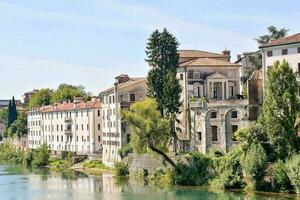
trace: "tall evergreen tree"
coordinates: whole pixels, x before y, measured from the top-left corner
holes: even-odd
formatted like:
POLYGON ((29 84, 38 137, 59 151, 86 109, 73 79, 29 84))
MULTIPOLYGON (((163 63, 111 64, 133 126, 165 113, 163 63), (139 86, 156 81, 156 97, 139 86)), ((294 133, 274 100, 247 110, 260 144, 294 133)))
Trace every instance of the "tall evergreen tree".
POLYGON ((8 110, 7 118, 8 128, 12 123, 12 101, 11 100, 9 101, 8 110))
POLYGON ((298 83, 295 75, 286 60, 281 63, 277 61, 268 71, 267 74, 268 76, 266 84, 266 92, 263 107, 263 112, 261 117, 259 121, 264 128, 270 143, 273 148, 275 153, 275 157, 283 160, 299 150, 299 144, 297 144, 297 140, 299 140, 295 126, 296 122, 297 112, 299 112, 298 102, 297 97, 298 83))
POLYGON ((12 122, 14 122, 17 118, 18 115, 16 106, 16 102, 14 96, 12 98, 12 122))
POLYGON ((151 35, 148 41, 146 48, 147 59, 146 60, 151 68, 148 74, 147 80, 148 88, 148 96, 149 96, 155 99, 158 105, 158 109, 163 117, 169 118, 171 122, 170 132, 174 139, 174 149, 176 153, 176 145, 177 137, 175 127, 176 118, 176 114, 179 113, 179 108, 181 104, 180 99, 181 88, 179 84, 179 81, 176 76, 176 70, 178 66, 179 57, 178 52, 178 48, 179 44, 176 38, 165 28, 164 28, 162 32, 155 30, 151 35))

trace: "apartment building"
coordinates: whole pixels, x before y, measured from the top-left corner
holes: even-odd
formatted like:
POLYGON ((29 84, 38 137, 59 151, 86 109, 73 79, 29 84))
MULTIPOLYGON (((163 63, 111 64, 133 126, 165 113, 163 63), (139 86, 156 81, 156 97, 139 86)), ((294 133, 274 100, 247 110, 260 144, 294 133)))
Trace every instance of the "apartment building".
POLYGON ((101 108, 101 104, 99 99, 94 98, 90 101, 85 102, 76 97, 73 103, 63 102, 65 103, 51 105, 38 108, 32 109, 27 113, 28 135, 28 145, 30 149, 36 149, 42 144, 47 144, 54 154, 61 151, 70 151, 75 152, 78 154, 85 154, 100 153, 102 148, 101 108))
POLYGON ((130 141, 130 129, 129 125, 124 122, 121 118, 121 114, 122 110, 129 109, 130 105, 135 102, 144 99, 147 91, 146 78, 140 78, 130 77, 126 74, 121 74, 115 78, 115 82, 113 86, 101 92, 100 95, 102 99, 102 103, 101 107, 102 113, 102 121, 103 143, 102 162, 109 166, 113 166, 114 162, 120 159, 118 151, 122 146, 130 141))
POLYGON ((299 77, 300 73, 300 33, 284 37, 279 39, 273 40, 266 44, 260 46, 261 51, 262 49, 263 67, 263 80, 264 84, 266 80, 266 73, 269 67, 273 65, 275 61, 281 61, 286 60, 290 65, 294 72, 298 74, 299 77))
POLYGON ((191 151, 198 150, 206 154, 212 148, 228 151, 230 147, 237 143, 234 137, 234 132, 241 127, 248 125, 249 121, 248 100, 243 98, 240 94, 240 64, 230 63, 230 51, 226 50, 221 54, 196 50, 179 50, 179 66, 177 70, 177 76, 182 87, 181 101, 182 101, 181 113, 178 117, 181 122, 177 125, 182 130, 178 132, 180 142, 178 147, 184 151, 191 151))

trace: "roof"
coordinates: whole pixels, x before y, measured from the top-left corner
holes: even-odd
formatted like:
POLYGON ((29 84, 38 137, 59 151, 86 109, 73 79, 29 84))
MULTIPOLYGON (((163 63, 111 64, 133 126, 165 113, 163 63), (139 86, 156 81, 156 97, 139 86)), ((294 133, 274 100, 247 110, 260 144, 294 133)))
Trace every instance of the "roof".
POLYGON ((238 64, 232 63, 228 61, 211 58, 207 58, 207 57, 205 58, 195 58, 191 60, 186 61, 179 64, 179 67, 194 66, 215 66, 219 67, 219 66, 223 67, 230 66, 241 66, 238 64))
POLYGON ((213 57, 217 58, 215 57, 223 58, 227 57, 226 55, 215 53, 209 52, 198 50, 179 50, 178 49, 179 57, 184 58, 194 58, 199 57, 197 58, 202 57, 213 57))
MULTIPOLYGON (((140 77, 135 77, 133 78, 129 78, 129 80, 125 82, 119 83, 118 85, 118 89, 122 89, 128 87, 139 83, 146 82, 146 78, 140 77)), ((101 93, 108 93, 113 91, 114 90, 114 86, 111 87, 105 90, 100 92, 101 93)))
POLYGON ((272 40, 269 42, 260 46, 259 48, 263 48, 267 47, 283 45, 287 44, 300 43, 300 33, 299 33, 292 35, 281 38, 280 39, 272 40))
POLYGON ((55 111, 55 112, 59 111, 76 110, 81 109, 96 108, 100 108, 101 106, 101 104, 99 100, 96 100, 92 101, 83 102, 69 103, 65 103, 53 105, 50 105, 42 107, 40 109, 41 112, 51 112, 55 111))

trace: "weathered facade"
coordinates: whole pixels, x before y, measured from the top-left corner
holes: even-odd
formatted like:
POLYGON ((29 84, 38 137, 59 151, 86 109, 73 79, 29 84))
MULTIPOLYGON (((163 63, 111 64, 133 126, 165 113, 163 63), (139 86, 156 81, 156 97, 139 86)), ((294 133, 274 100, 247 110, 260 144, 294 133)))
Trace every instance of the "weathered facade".
POLYGON ((249 119, 248 100, 243 98, 240 94, 240 64, 235 64, 230 62, 230 51, 226 50, 222 54, 193 50, 179 50, 180 62, 177 72, 178 77, 183 90, 181 97, 182 102, 181 113, 178 117, 181 123, 177 125, 181 128, 179 135, 181 150, 188 151, 198 150, 206 154, 210 149, 215 148, 227 151, 236 144, 234 133, 238 128, 249 125, 249 119))
POLYGON ((102 159, 103 163, 109 166, 113 166, 114 162, 121 159, 120 158, 118 151, 122 146, 130 141, 130 129, 129 125, 124 122, 121 118, 121 114, 122 110, 129 109, 130 105, 135 102, 144 99, 147 91, 146 78, 132 78, 125 74, 121 74, 115 78, 116 80, 113 86, 102 92, 100 94, 102 98, 102 116, 103 138, 103 146, 102 159))

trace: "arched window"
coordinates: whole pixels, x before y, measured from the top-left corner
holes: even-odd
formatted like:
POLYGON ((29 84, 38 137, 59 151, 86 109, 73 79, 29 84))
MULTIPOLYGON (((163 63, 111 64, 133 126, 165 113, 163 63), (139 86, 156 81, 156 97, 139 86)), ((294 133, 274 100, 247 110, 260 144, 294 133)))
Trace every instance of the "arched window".
POLYGON ((216 126, 211 126, 212 141, 215 142, 219 141, 218 140, 218 127, 216 126))

